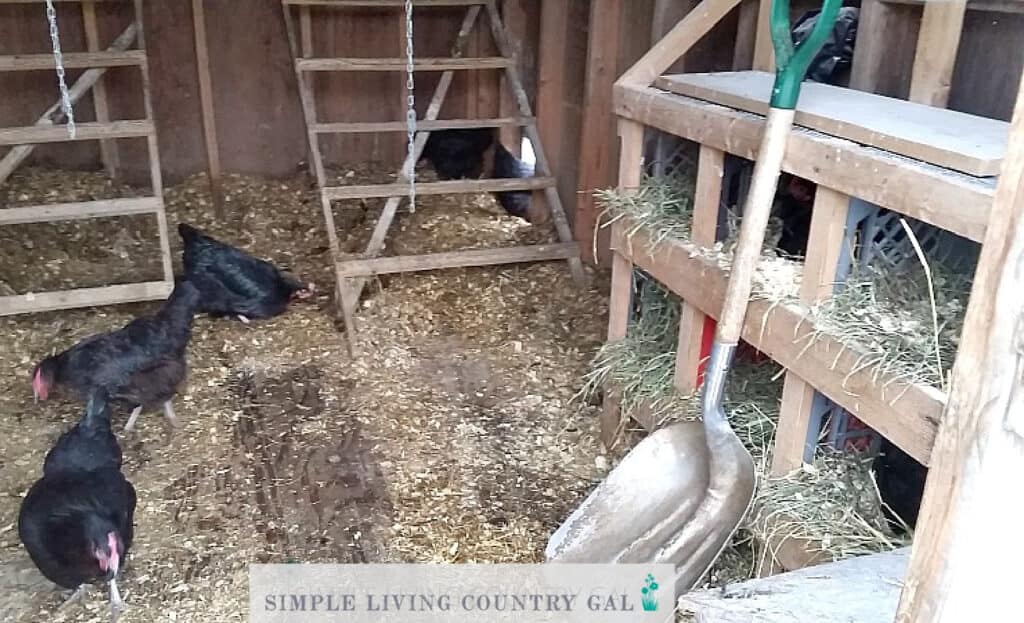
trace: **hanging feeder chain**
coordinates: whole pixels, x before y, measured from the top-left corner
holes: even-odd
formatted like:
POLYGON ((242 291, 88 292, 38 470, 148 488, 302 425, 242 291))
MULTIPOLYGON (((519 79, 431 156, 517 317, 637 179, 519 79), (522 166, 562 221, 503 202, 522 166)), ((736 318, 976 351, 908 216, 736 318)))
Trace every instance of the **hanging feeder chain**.
POLYGON ((49 30, 51 38, 61 100, 61 108, 66 117, 68 133, 71 139, 76 138, 76 127, 69 92, 65 80, 65 71, 62 60, 56 14, 52 0, 46 0, 46 14, 49 24, 49 30))
POLYGON ((407 97, 407 127, 408 151, 406 160, 407 168, 405 173, 409 183, 409 206, 410 212, 415 212, 415 137, 417 125, 417 120, 415 107, 414 78, 413 27, 413 0, 405 0, 406 17, 407 97))

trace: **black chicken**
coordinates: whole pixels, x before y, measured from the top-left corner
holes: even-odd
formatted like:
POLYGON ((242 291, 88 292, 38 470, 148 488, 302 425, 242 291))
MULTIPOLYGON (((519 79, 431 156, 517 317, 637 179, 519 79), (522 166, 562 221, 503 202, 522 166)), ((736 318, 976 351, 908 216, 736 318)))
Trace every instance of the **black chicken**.
POLYGON ((95 387, 103 387, 114 400, 134 409, 125 428, 130 432, 141 412, 162 405, 166 417, 173 426, 177 423, 171 401, 186 375, 186 348, 191 336, 194 314, 200 299, 200 292, 188 281, 180 281, 156 315, 137 318, 118 330, 89 337, 61 353, 44 358, 33 371, 32 385, 36 399, 46 400, 52 388, 56 386, 67 387, 78 399, 85 399, 95 387))
POLYGON ((81 597, 90 582, 100 579, 109 583, 112 614, 115 619, 122 605, 116 579, 133 540, 133 521, 137 498, 134 486, 121 474, 122 452, 111 429, 110 408, 106 391, 100 386, 90 396, 83 416, 73 428, 63 434, 45 457, 42 478, 31 487, 21 505, 18 521, 19 536, 35 565, 46 578, 63 588, 75 590, 69 601, 81 597))
POLYGON ((186 279, 192 282, 202 294, 198 310, 216 317, 233 316, 246 323, 251 319, 266 319, 282 314, 292 300, 309 298, 316 291, 313 284, 304 285, 284 274, 271 263, 253 256, 246 252, 217 240, 187 224, 182 223, 177 226, 179 234, 184 243, 183 258, 186 279))
MULTIPOLYGON (((534 176, 534 168, 518 158, 499 142, 495 145, 494 168, 494 178, 509 178, 520 179, 534 176)), ((525 220, 531 220, 528 213, 532 195, 531 191, 506 191, 494 193, 495 197, 507 213, 525 220)))
POLYGON ((894 531, 898 533, 905 533, 904 523, 911 529, 915 528, 923 493, 928 469, 919 463, 895 445, 883 438, 879 455, 874 459, 873 467, 878 488, 883 503, 883 511, 894 531))
POLYGON ((495 142, 495 130, 491 128, 479 128, 475 129, 460 129, 440 130, 431 132, 420 157, 430 163, 441 180, 467 179, 476 179, 484 175, 484 154, 495 142))

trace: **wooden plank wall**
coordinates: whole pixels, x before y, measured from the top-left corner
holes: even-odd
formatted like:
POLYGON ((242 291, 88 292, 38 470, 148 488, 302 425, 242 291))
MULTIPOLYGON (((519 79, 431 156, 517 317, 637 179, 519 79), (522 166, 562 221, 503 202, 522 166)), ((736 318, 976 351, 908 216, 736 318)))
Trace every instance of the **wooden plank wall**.
MULTIPOLYGON (((224 171, 276 176, 292 175, 307 156, 301 110, 284 29, 280 0, 245 0, 245 11, 238 10, 238 0, 206 0, 205 5, 216 121, 224 171)), ((145 3, 146 34, 154 85, 154 103, 164 172, 171 182, 206 168, 190 0, 162 0, 145 3)), ((400 74, 364 73, 356 75, 322 74, 316 77, 324 120, 404 120, 404 77, 400 74)), ((324 20, 314 16, 315 53, 330 56, 399 56, 405 54, 399 31, 400 12, 365 12, 356 19, 350 11, 330 11, 324 20)), ((0 126, 30 125, 57 98, 56 81, 53 72, 0 73, 0 126)), ((50 52, 49 41, 42 5, 9 5, 0 7, 0 54, 50 52)), ((396 167, 405 150, 402 134, 328 137, 323 141, 328 162, 336 164, 377 161, 396 167)), ((441 116, 498 116, 498 72, 459 72, 441 116)), ((430 9, 417 16, 415 42, 418 55, 447 56, 463 14, 461 10, 430 9)), ((108 71, 112 118, 129 118, 143 114, 139 85, 132 69, 116 68, 108 71)), ((95 143, 42 146, 34 158, 67 167, 99 167, 99 148, 95 143)), ((63 50, 85 51, 81 12, 78 3, 57 3, 63 50)), ((126 6, 97 3, 100 37, 104 46, 125 27, 130 13, 126 6)), ((144 181, 146 170, 143 141, 121 141, 126 179, 144 181)), ((423 107, 440 74, 422 73, 417 81, 418 104, 423 107)), ((487 30, 479 25, 470 54, 494 54, 487 30)), ((76 106, 76 120, 92 120, 92 102, 89 96, 76 106)), ((527 43, 535 46, 539 16, 526 15, 527 43)), ((526 10, 539 14, 539 0, 522 1, 526 10)), ((81 72, 69 71, 69 84, 81 72)), ((535 50, 523 56, 536 59, 535 50)))

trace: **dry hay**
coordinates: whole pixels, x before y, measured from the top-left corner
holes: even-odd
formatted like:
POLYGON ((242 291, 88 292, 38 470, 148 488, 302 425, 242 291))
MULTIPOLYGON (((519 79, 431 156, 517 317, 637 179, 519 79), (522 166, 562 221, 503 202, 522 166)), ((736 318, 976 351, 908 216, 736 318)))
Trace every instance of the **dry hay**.
MULTIPOLYGON (((563 262, 392 276, 365 300, 358 314, 361 358, 352 362, 333 319, 331 266, 319 203, 308 176, 279 180, 226 176, 226 218, 216 219, 203 175, 166 188, 169 224, 186 220, 318 282, 321 296, 281 317, 251 325, 198 317, 189 351, 190 379, 175 403, 182 427, 170 433, 158 414, 144 414, 134 434, 122 438, 126 473, 139 491, 136 537, 120 587, 128 604, 123 622, 244 621, 247 608, 247 564, 257 561, 538 561, 548 536, 607 471, 616 456, 606 456, 594 440, 595 409, 568 405, 603 334, 607 294, 574 287, 563 262)), ((0 569, 30 567, 14 528, 19 501, 38 474, 44 453, 79 414, 80 406, 57 399, 33 406, 28 377, 32 364, 45 354, 156 308, 151 303, 0 318, 5 343, 0 363, 0 569)), ((137 279, 136 269, 159 268, 156 233, 146 222, 133 220, 87 221, 0 230, 0 278, 21 290, 41 287, 28 268, 56 259, 49 287, 137 279), (134 241, 116 271, 108 250, 119 234, 134 241), (73 241, 92 241, 97 255, 73 241)), ((460 203, 444 197, 421 197, 415 214, 400 213, 388 250, 425 251, 470 244, 517 244, 551 235, 500 215, 489 196, 466 196, 460 203)), ((145 193, 111 184, 98 174, 22 168, 3 189, 25 203, 145 193)), ((107 620, 102 591, 93 591, 85 606, 54 616, 59 597, 46 583, 6 591, 0 602, 22 600, 11 622, 107 620)), ((336 215, 347 250, 362 247, 383 200, 337 206, 336 215)), ((370 166, 338 172, 352 183, 390 179, 370 166)), ((171 234, 172 252, 181 251, 176 234, 171 234)), ((115 426, 123 426, 127 414, 117 413, 115 426)))

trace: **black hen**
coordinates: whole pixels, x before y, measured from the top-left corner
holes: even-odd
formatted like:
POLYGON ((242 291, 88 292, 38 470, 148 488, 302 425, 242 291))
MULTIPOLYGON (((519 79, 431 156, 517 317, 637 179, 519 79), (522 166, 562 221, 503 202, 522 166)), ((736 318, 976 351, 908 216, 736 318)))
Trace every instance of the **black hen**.
POLYGON ((442 130, 431 132, 425 145, 421 157, 431 163, 440 180, 467 179, 478 179, 484 174, 484 154, 495 142, 495 130, 488 128, 460 129, 442 130))
POLYGON ((873 467, 883 506, 883 511, 894 531, 898 533, 905 532, 904 523, 911 529, 915 528, 928 470, 922 465, 888 440, 882 439, 881 452, 874 460, 873 467))
POLYGON ((307 298, 313 294, 314 284, 304 285, 285 275, 274 265, 237 248, 219 241, 189 225, 183 223, 178 225, 178 232, 184 244, 183 259, 186 279, 194 283, 202 295, 198 310, 217 317, 226 316, 239 317, 244 323, 253 318, 263 319, 276 316, 284 312, 291 301, 297 298, 307 298))
POLYGON ((42 478, 31 487, 21 505, 18 521, 19 536, 35 565, 46 578, 66 589, 77 589, 72 598, 80 596, 88 583, 97 580, 109 581, 112 611, 115 617, 121 605, 116 578, 133 540, 133 520, 136 503, 136 490, 121 472, 122 454, 111 428, 108 395, 99 387, 89 398, 84 415, 74 427, 63 434, 45 458, 42 478))
MULTIPOLYGON (((534 176, 534 168, 518 158, 500 143, 495 144, 494 171, 493 178, 509 178, 520 179, 534 176)), ((508 214, 527 220, 531 220, 528 213, 532 195, 531 191, 506 191, 494 193, 495 197, 508 214)))
POLYGON ((137 318, 118 330, 89 337, 61 353, 43 359, 33 371, 33 390, 37 399, 46 399, 54 386, 67 387, 78 399, 85 399, 94 388, 101 387, 114 399, 134 409, 125 429, 131 430, 140 412, 161 405, 170 424, 177 424, 171 402, 186 374, 186 349, 191 336, 194 314, 200 298, 200 292, 187 280, 177 284, 169 298, 155 315, 137 318))

